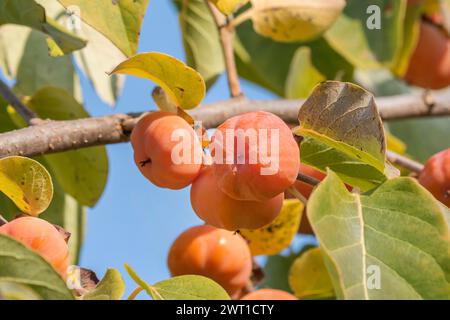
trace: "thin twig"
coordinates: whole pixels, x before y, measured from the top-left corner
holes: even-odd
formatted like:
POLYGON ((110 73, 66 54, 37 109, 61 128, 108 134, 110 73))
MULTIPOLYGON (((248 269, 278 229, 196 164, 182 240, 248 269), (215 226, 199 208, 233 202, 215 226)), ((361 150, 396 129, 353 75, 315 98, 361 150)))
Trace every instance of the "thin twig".
POLYGON ((293 196, 299 200, 306 206, 308 201, 306 197, 301 194, 294 186, 292 186, 288 188, 287 191, 288 192, 293 196))
POLYGON ((424 165, 420 163, 408 158, 391 151, 387 150, 387 156, 388 160, 394 164, 396 164, 410 171, 418 174, 423 170, 424 166, 424 165))
POLYGON ((208 0, 204 0, 209 9, 216 25, 218 29, 220 41, 223 53, 225 65, 227 76, 228 85, 230 90, 231 97, 235 98, 243 95, 242 94, 240 86, 239 77, 235 61, 233 44, 234 40, 234 29, 228 27, 226 17, 208 0))
POLYGON ((312 186, 315 186, 319 184, 320 182, 321 181, 311 176, 306 175, 302 173, 298 173, 297 180, 303 182, 312 186))
POLYGON ((6 102, 10 104, 25 121, 29 125, 37 124, 40 120, 36 113, 27 107, 15 94, 8 86, 7 84, 0 79, 0 95, 4 98, 6 102))

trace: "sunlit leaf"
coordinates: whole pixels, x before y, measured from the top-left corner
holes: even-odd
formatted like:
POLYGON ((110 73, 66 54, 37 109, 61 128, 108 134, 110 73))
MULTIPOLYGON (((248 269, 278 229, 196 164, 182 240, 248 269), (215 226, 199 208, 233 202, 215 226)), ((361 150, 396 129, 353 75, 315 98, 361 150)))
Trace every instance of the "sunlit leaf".
POLYGON ((72 300, 73 296, 66 286, 66 283, 47 261, 38 254, 27 248, 22 244, 7 236, 0 235, 0 283, 4 281, 28 286, 39 296, 47 300, 72 300))
POLYGON ((26 213, 36 216, 45 210, 49 205, 52 199, 53 193, 53 186, 51 178, 48 172, 41 164, 34 160, 24 157, 14 156, 0 159, 0 191, 2 192, 16 204, 19 209, 26 213))
POLYGON ((13 24, 26 26, 46 34, 52 38, 52 44, 58 47, 58 50, 62 53, 69 53, 82 48, 86 45, 85 41, 70 33, 62 27, 57 25, 54 21, 46 17, 45 9, 33 0, 0 0, 0 25, 7 24, 13 24))
POLYGON ((325 265, 319 248, 314 248, 309 250, 308 250, 295 260, 289 272, 289 282, 292 289, 297 298, 302 299, 318 299, 333 298, 335 295, 333 286, 329 275, 325 265))
POLYGON ((302 161, 323 171, 328 167, 333 168, 345 181, 366 190, 378 184, 387 178, 394 175, 392 167, 386 164, 385 152, 386 146, 383 126, 372 94, 354 84, 329 81, 317 86, 311 95, 300 109, 299 116, 300 127, 295 130, 296 134, 309 138, 302 147, 302 161), (356 168, 361 171, 351 171, 356 168))
POLYGON ((204 79, 208 88, 215 82, 218 77, 224 70, 223 54, 219 38, 218 30, 209 9, 204 0, 176 0, 175 2, 179 11, 179 23, 181 28, 183 39, 183 43, 186 55, 187 64, 199 72, 204 79))
POLYGON ((41 300, 42 298, 28 286, 17 283, 6 281, 0 281, 0 300, 41 300))
POLYGON ((308 216, 317 237, 338 298, 343 299, 450 299, 450 232, 440 204, 431 195, 413 179, 404 177, 388 180, 370 193, 362 195, 348 192, 344 184, 335 173, 329 171, 327 177, 313 193, 309 200, 307 210, 308 216))
POLYGON ((255 256, 260 255, 273 255, 278 253, 288 247, 297 233, 300 223, 304 206, 298 199, 288 199, 284 201, 282 209, 276 219, 268 225, 254 230, 240 229, 240 233, 248 242, 251 253, 255 256))
POLYGON ((137 51, 141 26, 146 9, 148 4, 148 0, 122 0, 118 1, 104 0, 58 0, 67 8, 75 7, 79 10, 74 14, 80 14, 82 20, 110 39, 127 57, 134 55, 137 51))
POLYGON ((193 69, 189 67, 179 60, 166 54, 154 52, 148 53, 141 53, 119 64, 111 73, 126 74, 148 79, 156 83, 161 86, 171 99, 171 101, 181 108, 190 109, 199 105, 205 95, 205 83, 200 74, 193 69))
POLYGON ((369 3, 359 0, 347 0, 347 4, 343 12, 332 27, 326 32, 324 36, 331 46, 355 66, 361 68, 374 68, 382 64, 388 66, 396 65, 395 64, 403 46, 403 23, 406 11, 406 1, 392 0, 376 0, 369 3))
POLYGON ((228 15, 232 13, 238 8, 249 1, 250 0, 208 0, 211 1, 223 14, 228 15))
POLYGON ((277 41, 288 42, 307 41, 317 37, 330 27, 336 20, 339 16, 346 3, 345 0, 252 0, 252 7, 251 11, 253 24, 255 31, 262 35, 269 37, 277 41))
POLYGON ((230 300, 229 296, 223 288, 211 279, 202 276, 194 275, 187 275, 183 276, 179 276, 166 280, 157 283, 152 286, 153 290, 153 298, 156 300, 230 300))
POLYGON ((120 273, 116 269, 110 268, 112 269, 108 269, 105 275, 102 279, 97 285, 96 288, 82 296, 82 300, 120 300, 124 293, 125 289, 125 284, 120 273))

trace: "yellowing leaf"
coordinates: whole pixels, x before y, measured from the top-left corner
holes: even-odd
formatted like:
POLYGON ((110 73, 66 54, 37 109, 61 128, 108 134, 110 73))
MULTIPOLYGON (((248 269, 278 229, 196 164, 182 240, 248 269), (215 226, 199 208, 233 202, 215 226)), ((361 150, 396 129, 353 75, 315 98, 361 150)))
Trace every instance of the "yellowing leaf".
POLYGON ((236 10, 238 9, 238 7, 248 2, 250 0, 208 0, 211 2, 220 10, 223 14, 228 15, 232 13, 236 10))
POLYGON ((90 0, 58 0, 66 9, 77 8, 74 13, 79 15, 82 20, 104 35, 122 51, 128 57, 134 55, 137 51, 141 26, 149 0, 98 0, 94 1, 90 0))
POLYGON ((289 283, 297 298, 302 299, 309 299, 332 298, 335 296, 334 289, 319 248, 314 248, 307 251, 294 261, 289 272, 289 283))
POLYGON ((254 28, 257 33, 281 42, 287 42, 306 41, 317 37, 330 27, 338 18, 346 4, 345 0, 252 0, 252 19, 254 28))
POLYGON ((304 206, 298 199, 285 199, 281 211, 277 218, 271 223, 259 229, 253 230, 241 229, 240 232, 243 237, 248 241, 251 252, 253 256, 262 255, 273 255, 278 253, 289 246, 297 232, 300 224, 304 206))
POLYGON ((196 107, 201 102, 205 95, 206 89, 205 82, 199 73, 186 65, 181 61, 175 58, 165 54, 156 52, 148 52, 139 54, 126 60, 117 66, 111 73, 126 74, 148 79, 158 84, 167 94, 173 103, 184 109, 190 109, 196 107))
POLYGON ((103 278, 98 284, 95 289, 83 295, 82 300, 120 300, 124 293, 125 289, 125 285, 122 277, 118 270, 110 267, 103 278))
POLYGON ((390 150, 394 152, 402 155, 405 154, 407 148, 405 143, 401 140, 388 132, 386 132, 386 136, 387 146, 388 150, 390 150))
POLYGON ((0 159, 0 190, 14 202, 21 211, 36 216, 47 209, 52 199, 53 193, 53 186, 50 174, 41 164, 34 160, 23 157, 16 156, 0 159))

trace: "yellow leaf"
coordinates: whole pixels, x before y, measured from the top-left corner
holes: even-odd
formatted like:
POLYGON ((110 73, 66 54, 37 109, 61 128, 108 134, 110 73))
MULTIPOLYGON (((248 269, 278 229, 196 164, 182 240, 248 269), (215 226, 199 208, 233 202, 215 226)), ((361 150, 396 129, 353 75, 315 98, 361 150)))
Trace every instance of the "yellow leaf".
POLYGON ((387 146, 388 150, 390 150, 398 154, 400 154, 402 155, 406 153, 406 146, 404 142, 390 133, 388 132, 386 132, 386 136, 387 146))
POLYGON ((236 10, 242 5, 248 2, 250 0, 210 0, 223 14, 228 15, 232 13, 236 10))
POLYGON ((53 186, 50 174, 41 164, 34 160, 25 157, 13 156, 0 159, 0 191, 2 192, 14 202, 21 211, 36 216, 46 210, 52 200, 53 194, 53 186))
POLYGON ((126 74, 148 79, 156 83, 166 92, 170 99, 175 105, 185 109, 190 109, 199 105, 205 95, 206 89, 205 82, 199 73, 186 65, 181 61, 175 58, 165 54, 156 52, 142 53, 132 57, 119 64, 111 73, 126 74))
POLYGON ((271 223, 259 229, 253 230, 241 229, 240 232, 243 237, 248 241, 251 252, 253 256, 262 255, 273 255, 278 253, 290 245, 298 230, 301 220, 304 205, 297 199, 285 199, 281 211, 277 218, 271 223))
POLYGON ((314 248, 307 251, 294 261, 290 269, 288 278, 290 286, 297 298, 302 299, 322 299, 335 297, 334 289, 319 248, 314 248))
POLYGON ((346 4, 345 0, 252 0, 252 19, 254 28, 256 32, 264 36, 269 37, 276 41, 285 42, 307 41, 317 37, 333 25, 341 13, 346 4))

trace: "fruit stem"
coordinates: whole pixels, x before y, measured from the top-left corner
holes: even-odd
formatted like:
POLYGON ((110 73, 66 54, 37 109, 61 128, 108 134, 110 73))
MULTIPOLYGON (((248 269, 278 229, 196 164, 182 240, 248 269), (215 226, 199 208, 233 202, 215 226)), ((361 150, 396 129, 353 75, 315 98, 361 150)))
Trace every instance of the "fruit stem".
POLYGON ((302 173, 298 173, 297 178, 297 180, 301 181, 310 185, 315 186, 319 184, 320 182, 321 181, 311 176, 306 175, 302 173))
POLYGON ((142 287, 138 287, 134 289, 132 293, 131 293, 127 299, 128 300, 134 300, 138 294, 144 290, 142 287))
POLYGON ((293 185, 286 190, 293 196, 299 200, 306 206, 308 201, 306 197, 304 197, 293 185))
POLYGON ((386 154, 389 161, 410 171, 415 173, 420 174, 424 168, 424 165, 418 162, 396 153, 388 150, 386 154))

